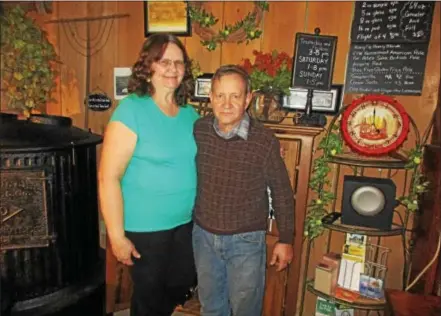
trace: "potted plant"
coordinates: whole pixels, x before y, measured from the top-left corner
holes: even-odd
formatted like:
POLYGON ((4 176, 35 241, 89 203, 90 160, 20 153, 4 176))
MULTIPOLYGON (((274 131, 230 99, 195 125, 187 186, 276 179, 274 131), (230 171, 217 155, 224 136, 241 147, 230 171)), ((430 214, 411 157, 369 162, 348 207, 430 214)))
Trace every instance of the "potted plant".
POLYGON ((55 79, 56 75, 55 69, 56 55, 53 45, 48 41, 46 32, 40 29, 36 24, 34 20, 28 17, 20 5, 3 7, 4 13, 0 18, 1 35, 0 39, 1 43, 1 67, 2 101, 7 103, 7 107, 11 109, 19 110, 27 117, 34 112, 44 112, 46 103, 51 99, 51 95, 56 85, 55 79))
POLYGON ((289 95, 289 89, 291 82, 291 72, 293 60, 287 53, 274 51, 270 53, 265 53, 254 50, 253 53, 255 59, 253 64, 248 58, 244 60, 242 65, 250 76, 251 82, 251 87, 253 91, 253 98, 251 102, 250 109, 251 115, 261 121, 279 123, 286 115, 282 109, 283 95, 289 95))

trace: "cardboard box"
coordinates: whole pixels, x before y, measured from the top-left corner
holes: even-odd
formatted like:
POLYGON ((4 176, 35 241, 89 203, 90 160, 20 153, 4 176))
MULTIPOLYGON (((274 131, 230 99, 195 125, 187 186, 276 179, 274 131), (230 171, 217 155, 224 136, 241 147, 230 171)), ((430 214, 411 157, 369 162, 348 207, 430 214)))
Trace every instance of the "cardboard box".
POLYGON ((315 273, 314 286, 315 289, 328 295, 333 295, 337 284, 338 268, 333 265, 324 262, 320 262, 316 267, 315 273))

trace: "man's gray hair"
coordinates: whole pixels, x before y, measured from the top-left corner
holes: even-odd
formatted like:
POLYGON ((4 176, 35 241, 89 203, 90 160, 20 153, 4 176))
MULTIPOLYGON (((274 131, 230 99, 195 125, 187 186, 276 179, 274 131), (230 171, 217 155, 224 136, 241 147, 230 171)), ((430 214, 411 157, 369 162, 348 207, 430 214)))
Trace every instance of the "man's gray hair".
MULTIPOLYGON (((227 64, 229 65, 224 65, 218 68, 214 74, 212 78, 212 83, 217 80, 226 75, 235 74, 239 75, 243 80, 245 84, 246 92, 247 94, 251 92, 251 82, 250 78, 248 74, 244 68, 240 66, 231 64, 227 64)), ((212 86, 213 88, 213 83, 212 86)))

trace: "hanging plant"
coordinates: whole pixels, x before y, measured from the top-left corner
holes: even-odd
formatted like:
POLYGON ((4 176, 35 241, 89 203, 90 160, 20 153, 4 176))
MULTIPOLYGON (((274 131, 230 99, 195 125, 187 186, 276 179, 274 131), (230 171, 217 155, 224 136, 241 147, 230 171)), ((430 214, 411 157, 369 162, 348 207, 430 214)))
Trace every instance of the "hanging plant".
POLYGON ((42 30, 35 24, 34 20, 26 16, 26 12, 18 5, 4 8, 5 12, 0 18, 1 34, 1 80, 3 89, 8 101, 8 108, 19 109, 28 117, 33 110, 44 112, 46 103, 50 100, 52 92, 56 85, 55 80, 56 75, 55 70, 56 54, 54 48, 47 38, 46 32, 42 30))
POLYGON ((220 20, 212 14, 203 9, 203 2, 192 2, 189 6, 189 12, 191 20, 193 23, 193 30, 200 36, 202 45, 209 51, 214 51, 218 46, 224 42, 235 43, 240 43, 244 42, 247 44, 251 41, 261 37, 262 32, 258 27, 263 16, 263 12, 269 10, 269 5, 267 1, 254 1, 254 7, 253 11, 249 13, 241 20, 232 25, 227 25, 222 29, 217 32, 211 28, 220 20))

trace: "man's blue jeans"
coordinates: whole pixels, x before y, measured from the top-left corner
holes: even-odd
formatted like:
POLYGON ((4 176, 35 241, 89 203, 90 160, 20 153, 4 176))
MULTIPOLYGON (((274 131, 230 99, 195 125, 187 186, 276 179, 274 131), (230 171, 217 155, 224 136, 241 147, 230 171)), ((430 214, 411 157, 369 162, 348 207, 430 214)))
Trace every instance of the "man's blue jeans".
POLYGON ((198 279, 198 290, 201 307, 201 316, 230 316, 260 316, 262 312, 265 278, 266 254, 265 231, 260 231, 228 235, 217 235, 206 231, 194 223, 193 234, 193 248, 198 279))

